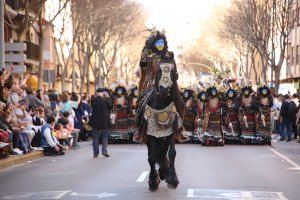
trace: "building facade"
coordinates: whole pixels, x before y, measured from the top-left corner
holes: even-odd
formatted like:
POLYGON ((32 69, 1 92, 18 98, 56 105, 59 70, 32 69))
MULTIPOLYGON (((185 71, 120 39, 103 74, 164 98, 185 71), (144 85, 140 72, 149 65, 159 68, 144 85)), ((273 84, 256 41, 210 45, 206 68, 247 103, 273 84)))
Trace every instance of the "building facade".
MULTIPOLYGON (((40 48, 38 35, 37 30, 39 30, 37 14, 37 5, 38 1, 32 1, 29 8, 29 11, 25 12, 23 5, 20 0, 10 0, 6 2, 6 6, 4 32, 5 42, 24 42, 26 45, 26 51, 24 52, 26 55, 26 59, 24 63, 26 67, 26 74, 31 74, 32 76, 36 76, 38 72, 39 63, 40 57, 40 48), (33 20, 37 20, 32 25, 27 28, 22 26, 22 21, 27 16, 33 20)), ((50 26, 46 28, 43 23, 43 28, 45 28, 44 43, 43 51, 44 53, 44 81, 42 89, 47 90, 53 87, 53 83, 47 83, 47 71, 56 69, 56 55, 54 49, 54 39, 53 30, 50 26)), ((42 17, 42 21, 45 22, 45 14, 43 11, 42 17)))
MULTIPOLYGON (((288 44, 286 54, 286 60, 287 58, 286 64, 286 68, 285 72, 286 78, 283 82, 287 83, 294 87, 297 91, 299 94, 300 90, 300 24, 299 9, 295 8, 291 14, 294 16, 296 16, 296 20, 294 24, 293 28, 288 37, 288 44)), ((292 20, 295 17, 291 17, 292 20)))

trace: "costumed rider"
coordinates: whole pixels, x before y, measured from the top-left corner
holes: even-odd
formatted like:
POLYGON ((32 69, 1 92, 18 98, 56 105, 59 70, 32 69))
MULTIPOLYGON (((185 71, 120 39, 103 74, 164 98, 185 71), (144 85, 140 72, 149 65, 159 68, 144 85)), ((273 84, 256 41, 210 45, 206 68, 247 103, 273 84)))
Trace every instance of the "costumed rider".
POLYGON ((207 89, 208 98, 209 96, 209 101, 205 110, 205 115, 204 124, 208 124, 207 125, 203 130, 203 134, 201 136, 200 140, 202 144, 202 145, 209 146, 223 146, 224 144, 224 138, 223 134, 221 130, 221 125, 222 107, 220 99, 221 97, 216 87, 211 87, 207 89))
MULTIPOLYGON (((138 104, 136 112, 136 119, 138 130, 134 136, 134 141, 140 143, 145 142, 145 138, 146 132, 146 123, 143 123, 144 112, 143 111, 145 107, 145 100, 149 94, 149 90, 154 86, 155 74, 155 70, 158 64, 164 60, 175 64, 174 53, 168 50, 168 45, 164 31, 150 30, 151 34, 147 39, 143 48, 139 65, 140 65, 140 70, 139 93, 138 104)), ((177 111, 182 120, 183 117, 184 107, 180 94, 177 83, 176 81, 173 86, 175 93, 175 99, 174 103, 177 111)), ((187 141, 189 139, 182 134, 182 129, 181 127, 176 135, 177 142, 187 141)))
POLYGON ((269 88, 265 86, 258 88, 258 113, 256 119, 256 134, 257 140, 262 144, 266 144, 271 145, 271 138, 272 140, 271 133, 271 108, 273 105, 273 99, 270 92, 269 88))
POLYGON ((255 96, 254 96, 252 87, 248 86, 244 86, 242 89, 239 99, 240 103, 239 114, 239 119, 241 131, 241 135, 240 138, 242 143, 245 144, 255 144, 257 143, 256 136, 256 119, 257 106, 255 102, 255 96))
POLYGON ((238 116, 239 110, 238 97, 237 93, 234 89, 230 88, 225 94, 225 101, 223 114, 222 116, 223 120, 222 126, 222 130, 224 134, 226 144, 234 144, 239 143, 240 129, 239 119, 238 116))

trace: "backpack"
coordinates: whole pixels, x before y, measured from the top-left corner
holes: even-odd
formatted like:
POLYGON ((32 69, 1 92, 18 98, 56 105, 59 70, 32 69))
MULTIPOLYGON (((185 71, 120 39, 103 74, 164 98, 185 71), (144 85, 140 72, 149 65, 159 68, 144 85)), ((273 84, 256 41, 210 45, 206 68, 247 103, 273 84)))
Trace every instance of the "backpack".
POLYGON ((288 113, 291 117, 295 117, 297 114, 297 108, 298 110, 297 106, 294 101, 290 101, 288 104, 288 113))

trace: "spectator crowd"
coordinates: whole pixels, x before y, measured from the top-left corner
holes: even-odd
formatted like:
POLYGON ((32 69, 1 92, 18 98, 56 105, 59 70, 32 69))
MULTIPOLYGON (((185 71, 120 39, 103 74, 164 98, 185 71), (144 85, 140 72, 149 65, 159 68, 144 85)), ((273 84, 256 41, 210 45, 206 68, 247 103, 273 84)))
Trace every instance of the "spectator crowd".
MULTIPOLYGON (((12 155, 26 154, 35 150, 42 150, 45 155, 63 155, 66 151, 73 150, 80 148, 79 141, 85 141, 89 140, 93 137, 94 158, 99 155, 99 133, 106 132, 109 122, 104 123, 104 114, 109 121, 109 115, 111 107, 105 100, 102 94, 107 94, 103 91, 97 89, 97 97, 94 102, 94 113, 92 116, 91 97, 85 94, 82 97, 74 92, 62 92, 60 95, 57 90, 52 89, 45 92, 40 89, 35 91, 30 84, 25 84, 25 78, 22 82, 18 76, 11 75, 7 70, 0 73, 0 159, 12 155), (93 129, 88 124, 89 118, 93 129), (102 112, 107 109, 106 114, 102 112)), ((290 95, 279 95, 273 95, 273 103, 271 116, 273 133, 277 133, 279 137, 279 141, 284 141, 289 142, 296 138, 300 144, 300 99, 298 94, 290 95)), ((107 141, 102 141, 104 144, 102 150, 102 154, 108 157, 106 149, 107 141)), ((105 138, 107 139, 107 133, 105 138)))
POLYGON ((279 95, 274 97, 274 101, 272 109, 273 117, 273 130, 277 133, 279 137, 279 141, 283 141, 288 142, 292 141, 292 139, 297 139, 298 137, 298 141, 300 144, 300 98, 298 94, 290 95, 289 94, 283 95, 279 94, 279 95))
POLYGON ((25 84, 19 77, 15 77, 8 72, 4 71, 0 73, 0 159, 13 155, 27 154, 32 151, 37 150, 43 150, 45 155, 62 155, 67 151, 80 148, 77 141, 85 141, 90 139, 91 133, 90 127, 86 124, 91 114, 90 99, 89 95, 83 95, 82 98, 76 93, 63 92, 61 95, 54 89, 45 92, 41 90, 36 91, 31 87, 25 84))

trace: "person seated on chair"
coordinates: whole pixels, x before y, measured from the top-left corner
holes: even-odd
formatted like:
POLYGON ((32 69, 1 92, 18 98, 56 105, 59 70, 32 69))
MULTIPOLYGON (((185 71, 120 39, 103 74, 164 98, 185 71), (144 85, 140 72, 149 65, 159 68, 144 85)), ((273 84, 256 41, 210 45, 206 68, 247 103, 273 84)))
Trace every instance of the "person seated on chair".
POLYGON ((50 117, 48 118, 47 119, 47 124, 46 124, 42 127, 41 147, 44 148, 44 154, 47 156, 64 155, 63 147, 57 140, 54 136, 52 131, 55 124, 55 120, 54 117, 50 117))

